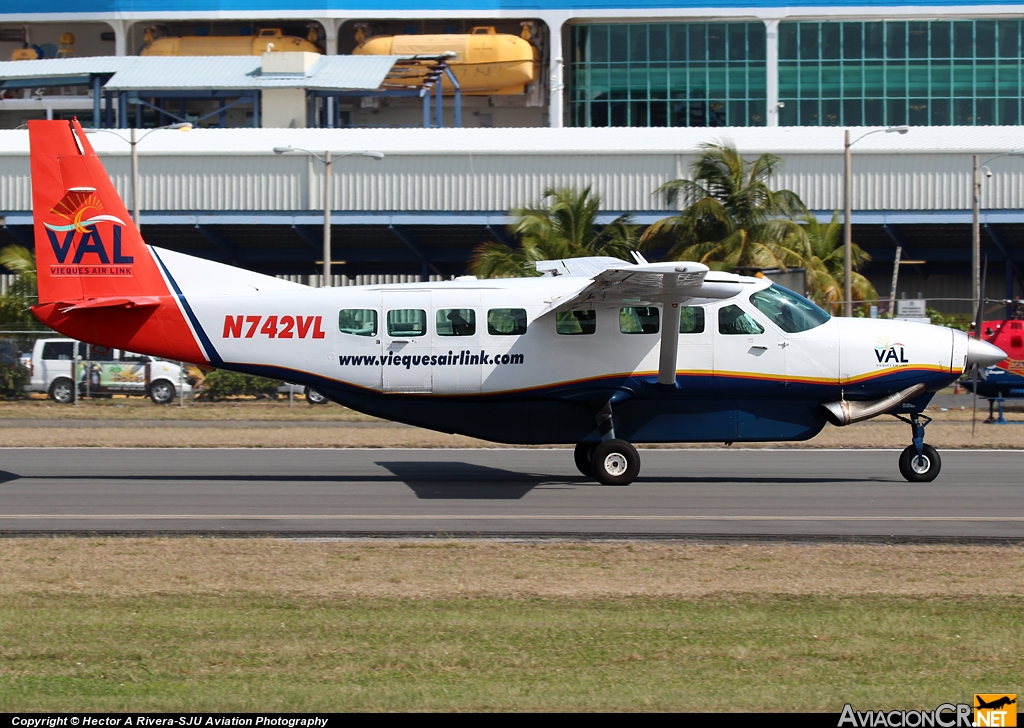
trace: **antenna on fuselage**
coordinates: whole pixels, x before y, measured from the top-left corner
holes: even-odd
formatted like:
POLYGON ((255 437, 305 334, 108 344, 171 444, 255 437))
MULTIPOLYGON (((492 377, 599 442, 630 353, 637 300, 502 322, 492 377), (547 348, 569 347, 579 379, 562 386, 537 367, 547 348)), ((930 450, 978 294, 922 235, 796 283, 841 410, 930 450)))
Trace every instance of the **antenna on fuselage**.
POLYGON ((631 251, 631 255, 633 256, 635 260, 638 265, 645 265, 649 262, 637 251, 631 251))

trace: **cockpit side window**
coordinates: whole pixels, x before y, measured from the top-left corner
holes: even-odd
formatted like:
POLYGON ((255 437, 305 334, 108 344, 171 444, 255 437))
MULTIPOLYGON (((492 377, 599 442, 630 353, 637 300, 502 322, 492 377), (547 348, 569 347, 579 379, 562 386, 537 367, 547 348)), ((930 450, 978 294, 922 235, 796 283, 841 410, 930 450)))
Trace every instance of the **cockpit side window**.
POLYGON ((830 315, 809 300, 789 290, 773 284, 768 288, 754 292, 750 297, 750 301, 759 311, 767 316, 774 324, 787 333, 796 333, 806 331, 821 325, 830 320, 830 315))
POLYGON ((736 305, 728 305, 721 308, 718 313, 719 323, 719 333, 725 335, 755 335, 764 333, 763 327, 748 313, 736 305))

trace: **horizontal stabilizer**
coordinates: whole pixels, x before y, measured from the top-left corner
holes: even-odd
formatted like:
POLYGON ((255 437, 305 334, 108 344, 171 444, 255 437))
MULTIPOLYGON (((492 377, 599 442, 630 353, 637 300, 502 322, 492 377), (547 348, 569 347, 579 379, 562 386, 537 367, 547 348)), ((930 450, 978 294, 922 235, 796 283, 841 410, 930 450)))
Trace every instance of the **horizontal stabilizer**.
POLYGON ((160 306, 161 298, 154 296, 115 296, 60 303, 55 306, 63 313, 79 310, 88 309, 111 308, 121 308, 125 309, 155 307, 160 306))

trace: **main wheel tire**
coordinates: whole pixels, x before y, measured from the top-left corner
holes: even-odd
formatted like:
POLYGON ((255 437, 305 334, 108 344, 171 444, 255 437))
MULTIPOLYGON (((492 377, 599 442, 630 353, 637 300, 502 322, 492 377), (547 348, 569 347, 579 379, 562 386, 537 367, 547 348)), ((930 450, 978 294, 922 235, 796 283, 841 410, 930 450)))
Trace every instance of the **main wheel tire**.
POLYGON ((173 401, 176 393, 175 386, 166 380, 159 380, 151 385, 150 390, 150 398, 156 404, 167 404, 173 401))
POLYGON ((575 464, 582 475, 589 478, 594 476, 594 472, 591 464, 591 455, 595 447, 595 443, 584 443, 577 444, 574 450, 574 458, 575 464))
POLYGON ((314 405, 319 405, 326 404, 330 401, 326 396, 314 389, 307 386, 305 389, 305 397, 308 403, 314 405))
POLYGON ((591 466, 594 477, 601 483, 607 485, 628 485, 635 480, 640 470, 640 458, 636 450, 629 442, 618 439, 614 439, 600 443, 595 447, 591 456, 591 466))
POLYGON ((941 469, 941 459, 936 449, 926 443, 922 449, 922 455, 918 456, 916 447, 912 445, 906 448, 901 454, 899 460, 899 469, 904 478, 910 482, 931 482, 936 478, 941 469))
POLYGON ((53 381, 49 390, 49 397, 58 403, 63 404, 71 404, 74 400, 74 392, 73 390, 74 384, 70 378, 60 377, 53 381))

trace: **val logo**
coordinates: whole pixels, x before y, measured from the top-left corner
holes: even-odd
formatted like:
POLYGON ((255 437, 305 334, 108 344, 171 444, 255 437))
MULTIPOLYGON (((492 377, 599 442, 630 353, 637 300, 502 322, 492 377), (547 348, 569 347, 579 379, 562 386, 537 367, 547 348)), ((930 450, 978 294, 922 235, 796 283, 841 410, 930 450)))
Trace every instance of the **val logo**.
POLYGON ((51 213, 65 220, 66 224, 43 223, 57 263, 51 266, 51 275, 62 276, 96 275, 105 276, 130 276, 133 257, 122 254, 122 230, 125 223, 115 216, 103 214, 102 203, 94 191, 71 190, 51 209, 51 213), (110 222, 113 230, 110 249, 102 238, 97 223, 110 222))
POLYGON ((904 343, 894 342, 890 339, 883 337, 876 340, 874 351, 877 361, 880 365, 889 366, 897 366, 910 363, 905 355, 904 343))

